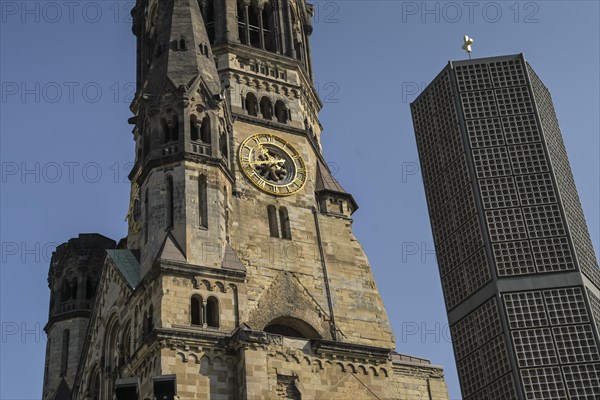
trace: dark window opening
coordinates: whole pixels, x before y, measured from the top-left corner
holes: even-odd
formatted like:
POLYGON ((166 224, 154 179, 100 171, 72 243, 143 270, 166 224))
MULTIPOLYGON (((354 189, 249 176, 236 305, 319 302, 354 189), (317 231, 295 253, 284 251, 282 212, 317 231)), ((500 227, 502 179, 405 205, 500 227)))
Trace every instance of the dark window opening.
POLYGON ((260 39, 261 35, 260 30, 260 15, 254 6, 247 7, 248 15, 248 27, 250 36, 249 37, 250 41, 249 44, 254 47, 259 48, 261 47, 260 39))
POLYGON ((206 308, 206 324, 210 327, 219 328, 219 307, 218 300, 214 297, 209 297, 207 301, 206 308))
POLYGON ((97 279, 94 277, 88 277, 86 283, 86 299, 91 299, 95 296, 96 292, 97 284, 97 279))
POLYGON ((190 311, 191 315, 191 325, 198 326, 202 326, 202 314, 203 302, 200 296, 194 295, 191 300, 191 307, 190 311))
POLYGON ((219 146, 220 152, 223 158, 228 159, 228 147, 227 134, 224 132, 222 132, 219 138, 219 146))
POLYGON ((200 129, 198 125, 197 117, 193 114, 190 118, 191 139, 192 141, 196 141, 199 140, 200 136, 200 129))
POLYGON ((264 330, 265 332, 285 336, 294 338, 307 339, 302 333, 295 329, 289 326, 277 324, 273 324, 268 326, 264 330))
POLYGON ((166 186, 167 191, 166 196, 167 206, 166 204, 167 216, 167 228, 172 229, 174 225, 174 188, 173 177, 169 176, 167 179, 166 186))
POLYGON ((246 96, 245 104, 248 115, 253 116, 258 116, 258 101, 256 96, 252 93, 248 93, 246 96))
POLYGON ((239 0, 237 3, 238 30, 239 39, 242 44, 248 44, 246 32, 246 6, 239 0))
POLYGON ((279 238, 279 231, 277 219, 277 214, 276 207, 272 205, 269 205, 267 209, 268 213, 268 219, 270 234, 271 237, 274 237, 279 238))
POLYGON ((314 329, 311 325, 300 319, 292 317, 280 317, 273 320, 263 329, 266 332, 291 337, 305 339, 315 339, 322 338, 318 331, 314 329))
POLYGON ((61 362, 60 376, 62 377, 66 376, 68 368, 69 348, 70 335, 70 331, 68 329, 63 331, 62 341, 61 362))
POLYGON ((143 330, 143 337, 147 336, 150 332, 151 333, 154 328, 153 315, 153 305, 150 305, 150 306, 147 312, 144 317, 143 330))
POLYGON ((182 37, 179 38, 177 48, 178 50, 183 51, 187 50, 187 47, 186 38, 182 36, 182 37))
POLYGON ((207 179, 205 175, 200 175, 198 182, 198 202, 199 208, 198 212, 199 216, 199 222, 198 220, 199 227, 204 228, 208 228, 208 202, 207 183, 207 179))
POLYGON ((276 52, 276 43, 274 25, 274 15, 273 10, 270 4, 266 4, 262 12, 263 32, 263 37, 264 49, 272 52, 276 52))
POLYGON ((215 9, 213 0, 200 0, 200 6, 207 33, 211 44, 215 43, 216 32, 215 27, 215 9))
POLYGON ((283 123, 287 123, 289 118, 289 111, 286 106, 284 102, 280 100, 277 100, 275 104, 275 114, 278 121, 278 122, 283 123))
POLYGON ((65 278, 62 283, 61 290, 61 301, 64 302, 72 301, 77 299, 77 287, 78 283, 77 281, 77 277, 70 278, 72 279, 65 278))
POLYGON ((264 119, 271 120, 272 118, 272 104, 271 100, 267 97, 263 97, 260 102, 260 107, 262 115, 264 119))
POLYGON ((279 210, 279 214, 281 227, 281 234, 283 239, 286 239, 291 240, 291 235, 290 222, 288 212, 286 208, 282 206, 279 210))
POLYGON ((208 144, 211 143, 211 123, 210 118, 209 116, 205 116, 202 121, 201 127, 200 130, 201 130, 200 135, 201 141, 208 144))
POLYGON ((163 143, 166 144, 170 142, 178 141, 179 135, 179 120, 177 115, 171 115, 172 118, 168 120, 168 122, 166 118, 161 118, 161 127, 163 138, 163 143))
POLYGON ((96 366, 96 368, 94 371, 90 376, 89 387, 90 399, 93 400, 98 400, 101 398, 99 397, 100 391, 100 375, 99 371, 96 366))

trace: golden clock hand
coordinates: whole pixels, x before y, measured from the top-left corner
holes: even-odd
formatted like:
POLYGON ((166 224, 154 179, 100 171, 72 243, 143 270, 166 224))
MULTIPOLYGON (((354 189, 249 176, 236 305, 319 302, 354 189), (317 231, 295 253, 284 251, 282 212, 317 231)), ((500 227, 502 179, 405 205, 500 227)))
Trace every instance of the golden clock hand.
POLYGON ((283 163, 286 161, 282 159, 274 159, 274 158, 269 160, 259 161, 249 162, 250 165, 259 165, 270 164, 279 163, 283 163))
POLYGON ((259 150, 262 154, 263 155, 270 158, 272 157, 269 153, 267 149, 266 149, 260 144, 257 146, 259 150))

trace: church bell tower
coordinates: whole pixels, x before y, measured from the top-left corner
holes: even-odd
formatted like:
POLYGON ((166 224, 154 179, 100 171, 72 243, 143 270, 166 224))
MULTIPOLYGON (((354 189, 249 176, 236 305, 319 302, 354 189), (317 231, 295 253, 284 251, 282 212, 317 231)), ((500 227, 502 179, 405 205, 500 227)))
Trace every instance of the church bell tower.
POLYGON ((73 388, 73 399, 196 398, 227 399, 359 399, 448 399, 442 369, 422 359, 397 354, 390 324, 366 257, 351 228, 357 204, 332 175, 322 155, 318 114, 322 106, 314 85, 310 47, 313 7, 303 0, 138 0, 133 12, 133 31, 137 39, 137 92, 131 107, 136 154, 132 171, 128 237, 114 250, 108 250, 73 388))

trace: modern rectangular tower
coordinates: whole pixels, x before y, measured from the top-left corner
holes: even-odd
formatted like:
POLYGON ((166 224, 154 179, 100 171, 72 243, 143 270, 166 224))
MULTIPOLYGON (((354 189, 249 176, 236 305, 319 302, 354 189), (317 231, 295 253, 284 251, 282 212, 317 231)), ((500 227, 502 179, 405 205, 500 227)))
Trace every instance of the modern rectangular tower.
POLYGON ((549 92, 521 54, 449 63, 411 106, 428 206, 462 391, 465 399, 597 399, 600 394, 600 356, 598 351, 600 328, 600 273, 549 92))

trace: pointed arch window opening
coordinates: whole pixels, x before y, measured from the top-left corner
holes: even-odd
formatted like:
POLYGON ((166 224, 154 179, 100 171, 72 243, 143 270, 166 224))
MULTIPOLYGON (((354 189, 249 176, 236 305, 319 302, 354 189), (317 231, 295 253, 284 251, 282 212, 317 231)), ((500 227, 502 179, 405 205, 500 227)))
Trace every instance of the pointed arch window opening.
POLYGON ((191 297, 190 304, 190 322, 191 326, 207 327, 212 328, 220 328, 219 301, 216 297, 210 296, 204 303, 202 296, 196 294, 191 297))
POLYGON ((149 189, 146 189, 144 197, 144 241, 145 245, 148 241, 149 235, 149 219, 150 215, 149 204, 149 189))
POLYGON ((97 286, 98 280, 97 278, 92 276, 88 276, 86 279, 86 299, 89 300, 95 297, 97 286))
POLYGON ((205 26, 208 36, 211 45, 215 43, 216 35, 215 21, 216 19, 216 11, 214 3, 220 0, 199 0, 199 4, 202 14, 205 26))
POLYGON ((185 36, 180 36, 178 40, 176 42, 176 50, 181 51, 186 51, 187 49, 187 38, 186 40, 185 36))
POLYGON ((272 120, 273 114, 273 106, 271 101, 272 100, 265 96, 261 98, 260 105, 260 109, 263 119, 270 120, 272 120))
POLYGON ((270 3, 266 3, 262 11, 261 20, 261 24, 262 38, 261 47, 266 50, 272 52, 278 52, 278 45, 276 35, 275 33, 276 31, 275 27, 276 23, 275 17, 276 13, 273 12, 273 7, 270 3))
POLYGON ((153 330, 154 329, 153 312, 153 305, 151 304, 148 309, 146 313, 144 315, 143 327, 142 332, 142 339, 149 335, 153 330))
POLYGON ((166 182, 166 198, 167 222, 166 220, 167 229, 171 230, 174 226, 175 210, 174 197, 175 199, 174 191, 174 187, 173 176, 168 176, 166 182))
POLYGON ((68 367, 69 355, 70 335, 70 331, 67 329, 63 331, 62 340, 61 359, 60 376, 65 377, 67 373, 68 367))
POLYGON ((200 129, 197 118, 195 115, 191 115, 190 120, 190 124, 191 140, 194 141, 198 141, 200 137, 200 129))
POLYGON ((207 179, 206 175, 200 175, 198 179, 198 225, 200 229, 208 229, 208 196, 207 179))
POLYGON ((284 239, 291 240, 291 231, 290 220, 288 211, 286 207, 280 207, 278 211, 274 205, 269 205, 267 208, 268 223, 269 227, 269 232, 271 237, 284 239))
POLYGON ((268 220, 270 235, 271 237, 278 238, 280 237, 279 233, 279 229, 277 217, 277 211, 275 206, 271 205, 270 204, 267 208, 268 216, 268 220))
POLYGON ((245 107, 248 114, 248 115, 257 117, 258 115, 258 100, 255 94, 253 93, 247 93, 245 100, 245 107))
POLYGON ((282 100, 277 100, 275 104, 275 115, 279 123, 287 124, 290 119, 290 111, 282 100))
POLYGON ((89 382, 88 391, 89 389, 89 398, 92 400, 99 400, 100 398, 100 372, 98 367, 96 366, 90 375, 89 382))
POLYGON ((271 3, 267 3, 259 8, 255 4, 249 5, 244 4, 243 0, 238 0, 237 4, 238 24, 238 30, 240 43, 271 52, 279 52, 279 41, 277 35, 277 13, 271 3))
POLYGON ((240 0, 238 0, 237 5, 238 30, 238 36, 241 44, 248 44, 248 39, 247 28, 248 24, 247 17, 247 6, 240 0))
POLYGON ((207 114, 202 120, 200 130, 200 139, 203 143, 210 144, 211 142, 211 122, 210 118, 207 114))
POLYGON ((198 295, 194 295, 191 299, 190 310, 190 322, 192 326, 203 326, 204 316, 204 305, 202 297, 198 295))
POLYGON ((220 135, 219 138, 219 148, 221 156, 226 160, 230 159, 229 158, 229 153, 228 149, 229 147, 228 142, 228 138, 227 133, 223 131, 220 135))
POLYGON ((287 240, 291 240, 291 236, 290 221, 288 212, 287 208, 283 207, 282 206, 279 210, 279 214, 281 227, 281 234, 282 238, 287 240))
POLYGON ((207 299, 206 308, 206 323, 208 327, 215 328, 219 328, 220 323, 219 312, 219 302, 217 298, 212 296, 207 299))

